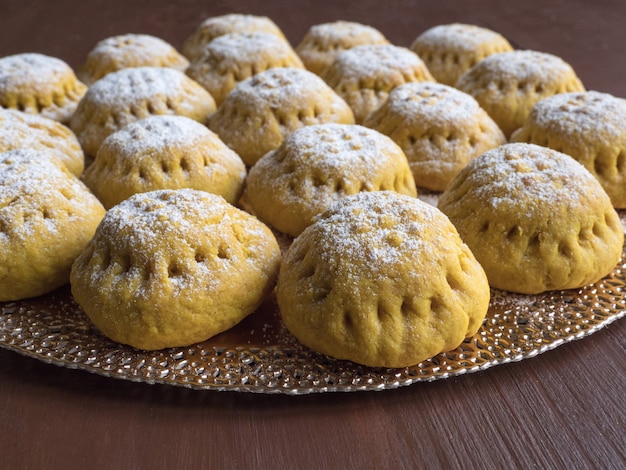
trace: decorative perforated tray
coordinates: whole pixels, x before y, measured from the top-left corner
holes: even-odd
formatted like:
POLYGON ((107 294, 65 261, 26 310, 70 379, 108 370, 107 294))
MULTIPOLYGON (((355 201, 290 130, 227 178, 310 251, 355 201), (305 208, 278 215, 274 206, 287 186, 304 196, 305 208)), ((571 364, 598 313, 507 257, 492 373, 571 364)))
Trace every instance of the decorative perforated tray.
POLYGON ((274 299, 270 300, 236 327, 205 342, 188 347, 151 352, 140 351, 110 341, 96 330, 72 298, 68 286, 49 295, 29 300, 0 304, 0 346, 51 364, 85 370, 109 377, 149 383, 160 383, 206 390, 227 390, 245 392, 299 394, 326 392, 391 389, 419 382, 436 380, 486 369, 493 366, 532 357, 570 341, 589 335, 626 314, 626 251, 613 273, 599 282, 578 290, 555 292, 533 296, 517 295, 494 290, 487 318, 478 333, 453 350, 411 367, 400 369, 369 368, 346 361, 335 360, 313 352, 298 343, 283 326, 274 299))

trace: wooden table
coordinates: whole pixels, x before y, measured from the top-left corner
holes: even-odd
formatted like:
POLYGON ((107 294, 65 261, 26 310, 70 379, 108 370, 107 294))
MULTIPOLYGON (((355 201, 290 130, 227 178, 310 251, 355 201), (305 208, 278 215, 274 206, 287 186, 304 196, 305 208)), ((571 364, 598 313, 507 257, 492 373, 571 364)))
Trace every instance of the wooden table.
MULTIPOLYGON (((590 336, 529 359, 462 376, 380 392, 329 393, 293 396, 207 391, 123 381, 46 364, 0 348, 0 469, 46 468, 432 468, 623 468, 626 464, 626 321, 621 319, 590 336)), ((587 87, 626 98, 626 44, 624 30, 626 3, 621 0, 573 0, 508 2, 492 0, 428 1, 317 0, 300 2, 180 0, 176 1, 0 0, 0 56, 33 51, 58 56, 76 68, 99 39, 127 32, 155 34, 178 47, 203 18, 235 11, 271 16, 295 46, 311 24, 341 19, 357 21, 379 28, 393 43, 406 46, 428 26, 457 21, 482 25, 503 33, 516 47, 545 51, 561 56, 573 66, 587 87)))

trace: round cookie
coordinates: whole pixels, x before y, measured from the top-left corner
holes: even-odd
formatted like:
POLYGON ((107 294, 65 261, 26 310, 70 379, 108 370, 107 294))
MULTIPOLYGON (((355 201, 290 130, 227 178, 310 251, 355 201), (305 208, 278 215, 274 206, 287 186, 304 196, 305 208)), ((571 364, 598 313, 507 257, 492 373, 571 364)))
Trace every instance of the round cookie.
POLYGON ((84 64, 77 70, 77 75, 83 83, 90 85, 106 75, 124 68, 145 66, 168 67, 183 71, 188 67, 189 61, 176 50, 172 45, 157 37, 145 34, 123 34, 100 40, 87 55, 84 64))
POLYGON ((191 62, 200 56, 206 45, 216 38, 223 35, 231 33, 241 33, 262 32, 272 34, 286 41, 287 39, 281 30, 269 17, 245 14, 232 13, 224 15, 212 17, 205 19, 189 37, 184 41, 181 51, 191 62))
POLYGON ((435 26, 426 30, 415 39, 410 47, 425 63, 435 80, 445 85, 454 86, 461 75, 483 59, 493 54, 503 52, 512 51, 513 47, 505 37, 498 33, 489 29, 475 25, 456 23, 435 26))
POLYGON ((192 188, 221 195, 229 202, 235 204, 241 194, 246 174, 246 167, 238 155, 224 144, 217 135, 201 124, 187 117, 162 115, 151 117, 132 123, 107 137, 99 149, 94 162, 85 172, 83 179, 107 209, 135 194, 160 189, 192 188))
POLYGON ((295 130, 304 126, 332 122, 346 124, 354 124, 354 117, 350 108, 320 77, 304 69, 290 68, 272 68, 243 81, 234 88, 217 110, 209 119, 209 128, 216 132, 224 142, 237 152, 246 164, 251 166, 267 152, 278 147, 286 136, 295 130))
POLYGON ((0 58, 0 107, 7 109, 13 109, 32 114, 36 114, 65 123, 69 122, 79 102, 87 90, 86 85, 79 81, 70 66, 60 59, 36 53, 23 53, 0 58))
POLYGON ((551 290, 573 289, 595 282, 611 272, 621 256, 624 236, 619 217, 598 181, 580 164, 565 154, 533 144, 513 143, 488 151, 470 162, 457 176, 439 200, 438 207, 448 216, 485 270, 493 287, 519 293, 534 294, 551 290))
POLYGON ((141 349, 151 350, 188 345, 205 340, 232 327, 255 310, 274 287, 280 263, 280 251, 276 240, 269 229, 255 218, 227 203, 222 197, 201 191, 182 189, 154 191, 135 195, 109 210, 99 226, 94 237, 73 265, 71 275, 72 294, 98 329, 112 340, 141 349))
POLYGON ((379 31, 371 26, 349 21, 335 21, 311 26, 296 48, 297 53, 308 70, 322 76, 341 51, 360 45, 371 44, 389 44, 387 38, 379 31))
POLYGON ((43 295, 69 282, 70 270, 73 262, 91 238, 105 211, 103 207, 82 182, 69 172, 55 157, 46 152, 29 149, 18 149, 0 153, 0 301, 13 301, 43 295))
POLYGON ((302 62, 288 42, 273 34, 260 32, 250 33, 231 33, 220 36, 211 41, 200 54, 193 61, 186 71, 187 75, 202 85, 214 98, 219 107, 229 92, 240 82, 252 76, 271 68, 278 67, 285 67, 304 68, 302 62))
POLYGON ((181 72, 172 68, 154 67, 124 68, 107 75, 93 84, 83 98, 70 122, 70 126, 77 136, 85 153, 90 156, 95 156, 103 140, 114 132, 133 122, 155 115, 182 115, 204 123, 207 118, 216 108, 215 101, 204 88, 181 72))
POLYGON ((313 222, 315 216, 323 212, 338 200, 361 191, 393 190, 413 197, 417 196, 415 185, 406 157, 400 148, 389 138, 373 130, 357 125, 346 125, 330 123, 300 128, 289 135, 277 149, 266 154, 250 169, 246 186, 246 199, 258 217, 279 231, 295 237, 313 222))
POLYGON ((362 123, 368 114, 383 103, 392 89, 399 85, 410 82, 434 81, 433 78, 423 62, 416 54, 407 48, 391 45, 361 45, 341 52, 323 75, 324 80, 346 101, 353 111, 356 123, 362 123))
POLYGON ((494 120, 508 138, 517 129, 522 126, 533 106, 540 100, 559 93, 585 91, 584 87, 572 67, 559 57, 546 53, 528 50, 516 50, 491 55, 481 61, 462 75, 457 82, 456 87, 473 96, 494 120))
POLYGON ((57 121, 41 116, 8 109, 0 109, 0 152, 24 148, 44 151, 48 154, 52 154, 62 161, 70 172, 77 176, 82 174, 85 164, 85 157, 79 142, 71 130, 57 121))
POLYGON ((591 91, 576 93, 566 93, 553 96, 540 101, 534 106, 523 126, 512 134, 511 141, 532 143, 552 148, 567 154, 576 159, 597 178, 611 199, 613 206, 619 208, 626 208, 626 125, 626 100, 604 93, 591 91))
POLYGON ((367 117, 363 124, 391 137, 402 149, 406 155, 417 186, 436 191, 444 190, 456 174, 472 159, 490 149, 506 143, 504 135, 496 124, 471 96, 456 89, 442 84, 427 82, 412 82, 394 88, 384 103, 367 117))
POLYGON ((327 355, 375 367, 403 367, 416 364, 435 355, 458 347, 464 339, 477 333, 488 310, 490 291, 485 273, 448 219, 436 208, 422 201, 390 191, 359 193, 342 199, 322 215, 295 240, 284 256, 277 285, 277 298, 282 318, 289 331, 306 346, 327 355))

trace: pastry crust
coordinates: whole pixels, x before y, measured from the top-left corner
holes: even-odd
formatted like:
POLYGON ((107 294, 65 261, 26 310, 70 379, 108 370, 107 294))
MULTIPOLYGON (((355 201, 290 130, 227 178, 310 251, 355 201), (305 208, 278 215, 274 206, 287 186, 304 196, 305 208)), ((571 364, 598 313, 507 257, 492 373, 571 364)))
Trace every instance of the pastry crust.
POLYGON ((486 151, 506 143, 506 138, 497 125, 479 105, 473 97, 454 88, 441 84, 426 82, 414 82, 398 86, 391 91, 386 101, 366 118, 363 124, 391 137, 402 149, 406 155, 417 186, 436 191, 444 190, 456 174, 471 160, 486 151))
POLYGON ((379 31, 371 26, 349 21, 335 21, 311 26, 296 48, 297 53, 308 70, 322 76, 340 52, 359 45, 372 44, 389 44, 388 39, 379 31))
POLYGON ((68 123, 81 99, 87 90, 86 85, 79 81, 70 66, 60 59, 37 53, 24 53, 0 58, 0 107, 7 109, 13 109, 32 114, 37 114, 64 123, 68 123))
POLYGON ((71 286, 73 296, 100 331, 112 340, 141 349, 151 350, 188 345, 205 340, 232 327, 258 308, 262 301, 273 289, 280 264, 280 249, 271 231, 254 217, 232 206, 219 196, 191 189, 153 191, 135 195, 108 211, 93 238, 71 268, 71 286))
POLYGON ((304 68, 300 58, 286 41, 273 34, 260 32, 234 33, 223 35, 211 41, 193 61, 186 71, 187 75, 202 85, 213 97, 219 106, 231 90, 240 82, 252 76, 271 68, 280 67, 304 68))
POLYGON ((406 157, 400 148, 389 138, 373 130, 357 125, 344 125, 331 123, 304 127, 295 131, 284 140, 280 147, 262 157, 251 169, 247 178, 246 197, 254 212, 258 217, 279 231, 295 237, 313 222, 314 217, 328 209, 334 202, 361 191, 393 190, 413 197, 418 196, 406 157))
POLYGON ((410 47, 422 59, 437 82, 450 86, 454 86, 461 75, 486 57, 496 53, 512 51, 513 47, 505 37, 498 33, 489 29, 475 25, 458 23, 436 25, 426 30, 415 39, 410 47))
POLYGON ((98 149, 106 137, 129 124, 153 115, 182 115, 204 123, 208 116, 216 110, 215 101, 206 90, 183 73, 175 69, 158 67, 137 67, 123 69, 107 75, 92 85, 81 101, 70 123, 70 127, 76 134, 86 155, 95 157, 98 149))
POLYGON ((235 204, 241 195, 246 174, 246 168, 240 157, 223 143, 217 135, 201 124, 183 116, 154 116, 132 123, 111 135, 103 142, 92 165, 87 168, 83 179, 107 209, 137 193, 161 189, 191 188, 221 195, 229 202, 235 204))
POLYGON ((423 62, 416 54, 407 48, 391 45, 361 45, 341 52, 323 76, 324 80, 346 101, 353 111, 356 123, 362 123, 366 116, 384 102, 392 89, 399 85, 411 82, 435 81, 423 62))
POLYGON ((189 61, 176 50, 172 45, 157 37, 145 34, 124 34, 107 38, 98 42, 88 54, 82 66, 78 69, 77 74, 83 83, 90 85, 106 75, 124 68, 145 66, 168 67, 183 71, 189 66, 189 61))
POLYGON ((619 208, 626 208, 626 125, 626 100, 604 93, 590 91, 588 92, 559 94, 542 100, 535 105, 523 126, 512 135, 511 141, 532 143, 548 147, 566 153, 578 161, 598 179, 609 196, 614 207, 619 208))
POLYGON ((560 58, 551 54, 529 50, 516 50, 491 55, 478 63, 459 78, 456 87, 473 96, 494 120, 508 137, 524 123, 534 105, 540 100, 559 93, 585 91, 584 86, 570 65, 560 58))
POLYGON ((246 164, 251 166, 266 153, 278 147, 286 136, 297 129, 304 126, 332 122, 346 124, 354 124, 354 117, 350 108, 320 77, 304 69, 288 68, 272 68, 243 81, 234 88, 219 108, 209 119, 209 128, 216 132, 224 142, 237 152, 246 164))
POLYGON ((262 32, 272 34, 287 42, 287 39, 281 30, 269 17, 263 16, 240 14, 233 13, 219 16, 212 17, 205 19, 189 37, 185 41, 182 47, 182 53, 191 61, 195 60, 212 40, 220 36, 231 33, 241 33, 262 32))
POLYGON ((489 151, 473 160, 462 170, 439 200, 438 207, 448 216, 483 267, 493 287, 519 293, 534 294, 546 291, 577 288, 597 281, 611 272, 621 256, 624 239, 623 229, 618 215, 611 205, 610 199, 598 182, 583 166, 567 155, 545 147, 522 143, 512 143, 489 151))
POLYGON ((91 238, 105 211, 103 207, 82 182, 69 172, 55 156, 46 152, 29 149, 19 149, 0 153, 0 260, 0 301, 11 301, 43 295, 69 282, 70 269, 73 262, 91 238))
POLYGON ((78 177, 82 174, 85 164, 85 157, 79 142, 76 137, 70 129, 57 121, 41 116, 13 110, 0 109, 0 152, 24 148, 44 151, 49 155, 53 154, 62 161, 69 171, 78 177))
POLYGON ((382 367, 403 367, 416 364, 439 353, 456 348, 466 338, 477 332, 488 310, 490 292, 485 273, 448 219, 437 209, 422 201, 390 191, 360 192, 342 199, 321 216, 296 239, 284 256, 277 285, 277 298, 282 318, 290 332, 304 344, 317 351, 339 359, 346 359, 369 366, 382 367))

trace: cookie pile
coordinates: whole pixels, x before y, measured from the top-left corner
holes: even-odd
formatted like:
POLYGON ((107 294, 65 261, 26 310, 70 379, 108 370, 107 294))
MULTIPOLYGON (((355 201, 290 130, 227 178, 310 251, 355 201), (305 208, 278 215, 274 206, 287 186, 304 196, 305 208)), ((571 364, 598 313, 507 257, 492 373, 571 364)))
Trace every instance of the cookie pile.
POLYGON ((306 346, 330 356, 370 366, 406 367, 455 348, 478 331, 488 312, 491 288, 527 294, 581 287, 609 275, 620 259, 625 236, 615 208, 626 208, 626 100, 584 88, 572 67, 560 58, 544 52, 514 49, 503 35, 477 25, 441 24, 419 34, 408 48, 393 44, 374 27, 344 20, 312 26, 294 48, 271 18, 231 13, 206 19, 187 37, 179 51, 159 38, 135 33, 106 38, 96 44, 76 73, 59 59, 32 52, 0 58, 0 302, 43 295, 69 282, 75 300, 102 333, 115 341, 148 351, 204 341, 236 325, 273 294, 287 329, 306 346), (421 200, 417 193, 436 194, 437 207, 421 200))

